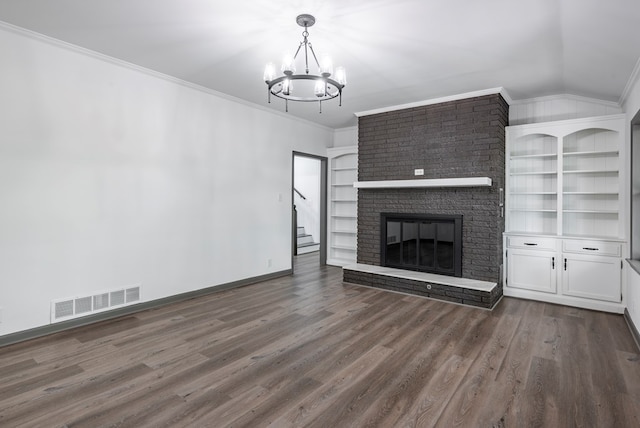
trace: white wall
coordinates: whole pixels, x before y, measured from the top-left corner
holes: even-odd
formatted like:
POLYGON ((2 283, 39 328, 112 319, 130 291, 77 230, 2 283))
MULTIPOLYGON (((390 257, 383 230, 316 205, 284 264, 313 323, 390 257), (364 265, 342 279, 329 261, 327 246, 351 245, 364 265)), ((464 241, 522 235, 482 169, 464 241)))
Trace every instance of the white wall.
POLYGON ((622 113, 622 108, 614 103, 571 95, 557 95, 531 99, 511 101, 509 112, 509 125, 515 125, 581 118, 617 114, 622 113))
MULTIPOLYGON (((627 296, 626 294, 627 309, 636 328, 640 328, 640 274, 628 266, 624 266, 627 271, 627 296)), ((635 73, 633 81, 623 106, 627 119, 629 124, 640 109, 640 73, 635 73)), ((630 153, 631 144, 630 131, 627 134, 627 153, 630 153)), ((633 215, 638 216, 640 213, 634 211, 633 215)), ((637 72, 640 63, 635 66, 637 72)), ((627 204, 628 213, 630 211, 629 204, 627 204)), ((629 162, 626 166, 630 167, 629 162)), ((633 173, 637 174, 638 170, 633 173)))
POLYGON ((358 146, 358 126, 353 127, 341 128, 334 131, 333 143, 333 147, 343 147, 358 146))
POLYGON ((291 268, 291 175, 293 150, 325 156, 334 131, 238 102, 93 55, 0 26, 0 95, 0 305, 3 309, 0 335, 46 325, 50 318, 50 303, 53 299, 79 296, 140 283, 145 301, 291 268))
POLYGON ((313 237, 314 243, 320 243, 320 231, 321 175, 321 162, 319 159, 302 156, 294 156, 294 186, 306 199, 294 195, 294 201, 296 205, 298 218, 298 227, 305 227, 305 232, 313 237))

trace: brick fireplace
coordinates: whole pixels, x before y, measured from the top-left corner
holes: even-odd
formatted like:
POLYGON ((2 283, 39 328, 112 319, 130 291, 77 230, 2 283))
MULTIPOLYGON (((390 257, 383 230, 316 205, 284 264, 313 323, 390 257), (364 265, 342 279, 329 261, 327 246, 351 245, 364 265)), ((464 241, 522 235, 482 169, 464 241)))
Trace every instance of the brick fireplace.
MULTIPOLYGON (((508 105, 499 93, 472 98, 359 117, 358 182, 398 180, 485 177, 491 178, 491 185, 484 187, 375 188, 360 188, 358 192, 358 218, 357 263, 363 265, 380 266, 381 256, 380 222, 382 213, 399 213, 427 215, 461 215, 463 219, 462 242, 462 279, 496 283, 497 287, 490 292, 494 295, 478 306, 491 307, 501 296, 502 233, 504 229, 500 189, 504 188, 505 142, 505 127, 508 122, 508 105), (414 169, 424 169, 424 175, 415 177, 414 169)), ((475 304, 464 299, 463 289, 439 296, 446 300, 475 304)), ((363 283, 363 274, 345 270, 345 281, 363 283)), ((413 283, 410 288, 396 290, 409 292, 417 287, 413 283)), ((395 288, 387 284, 384 288, 395 288)))

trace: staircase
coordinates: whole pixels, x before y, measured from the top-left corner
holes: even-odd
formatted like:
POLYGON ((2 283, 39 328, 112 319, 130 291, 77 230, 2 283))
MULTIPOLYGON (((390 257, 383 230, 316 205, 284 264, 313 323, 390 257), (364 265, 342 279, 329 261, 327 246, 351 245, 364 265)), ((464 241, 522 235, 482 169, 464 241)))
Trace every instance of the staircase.
POLYGON ((299 255, 308 253, 318 251, 320 247, 320 244, 313 241, 312 235, 306 234, 304 227, 299 226, 297 229, 297 254, 299 255))

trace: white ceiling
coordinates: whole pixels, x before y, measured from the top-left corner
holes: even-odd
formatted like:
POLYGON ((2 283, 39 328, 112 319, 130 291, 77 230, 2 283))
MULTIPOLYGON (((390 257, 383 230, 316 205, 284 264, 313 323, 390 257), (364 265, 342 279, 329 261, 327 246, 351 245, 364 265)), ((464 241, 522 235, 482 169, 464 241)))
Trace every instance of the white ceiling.
POLYGON ((335 102, 326 102, 320 115, 316 104, 290 103, 288 113, 334 128, 357 124, 353 113, 502 86, 514 100, 557 94, 571 94, 618 102, 640 56, 640 0, 235 0, 0 0, 0 20, 270 108, 284 111, 284 102, 276 98, 268 105, 266 86, 262 78, 264 66, 268 61, 279 62, 284 52, 296 49, 303 31, 294 20, 299 13, 310 13, 316 16, 316 25, 309 29, 309 39, 318 53, 331 53, 335 65, 346 66, 348 78, 341 107, 335 102))

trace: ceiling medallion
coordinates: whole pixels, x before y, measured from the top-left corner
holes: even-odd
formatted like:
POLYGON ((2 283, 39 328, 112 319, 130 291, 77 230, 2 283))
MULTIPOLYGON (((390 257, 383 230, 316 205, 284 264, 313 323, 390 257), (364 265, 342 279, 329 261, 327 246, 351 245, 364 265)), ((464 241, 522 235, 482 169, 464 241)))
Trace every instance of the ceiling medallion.
POLYGON ((303 39, 300 43, 294 55, 285 55, 281 68, 282 75, 276 78, 276 68, 272 62, 265 66, 264 79, 268 87, 268 102, 271 103, 271 95, 285 100, 285 109, 288 113, 288 101, 311 102, 319 102, 320 114, 322 110, 322 102, 339 97, 341 107, 342 90, 346 84, 346 75, 344 67, 336 67, 335 75, 331 59, 328 55, 322 55, 319 61, 308 38, 308 28, 314 25, 315 17, 308 14, 302 14, 296 17, 296 23, 305 29, 302 33, 303 39), (300 53, 304 53, 304 73, 296 74, 296 61, 300 53), (317 68, 317 74, 311 73, 309 66, 310 57, 317 68))

